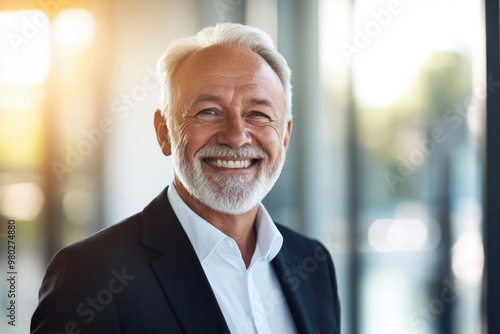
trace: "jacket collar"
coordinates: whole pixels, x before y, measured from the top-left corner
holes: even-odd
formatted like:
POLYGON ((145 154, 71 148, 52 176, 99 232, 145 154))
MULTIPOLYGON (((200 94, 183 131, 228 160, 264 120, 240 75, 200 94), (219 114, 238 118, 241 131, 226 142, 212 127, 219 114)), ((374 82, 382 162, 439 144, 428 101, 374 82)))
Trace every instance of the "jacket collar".
MULTIPOLYGON (((230 333, 219 306, 194 249, 176 216, 167 197, 167 188, 144 209, 141 216, 142 232, 141 238, 143 245, 160 253, 160 257, 152 262, 151 264, 175 313, 186 333, 206 333, 208 328, 212 333, 230 333)), ((300 256, 286 247, 286 242, 271 263, 279 280, 297 329, 299 333, 319 333, 315 319, 314 306, 310 297, 309 286, 304 282, 294 282, 293 267, 301 264, 300 256)))
POLYGON ((295 274, 294 270, 300 267, 302 259, 299 255, 287 246, 286 241, 281 250, 273 261, 271 262, 278 278, 285 297, 296 326, 298 333, 320 333, 316 320, 315 307, 311 298, 310 287, 307 280, 295 274))
POLYGON ((143 210, 141 218, 142 230, 141 240, 144 245, 157 251, 162 254, 158 259, 152 261, 151 265, 160 282, 173 310, 181 325, 186 333, 205 333, 209 327, 215 333, 230 333, 209 283, 193 248, 172 209, 167 197, 167 188, 160 195, 143 210))

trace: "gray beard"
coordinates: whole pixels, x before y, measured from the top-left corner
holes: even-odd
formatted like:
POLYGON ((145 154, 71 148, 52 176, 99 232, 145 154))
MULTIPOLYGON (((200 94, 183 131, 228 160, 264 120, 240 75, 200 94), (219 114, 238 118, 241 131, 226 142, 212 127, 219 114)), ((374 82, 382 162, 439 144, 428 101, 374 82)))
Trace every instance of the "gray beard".
POLYGON ((281 173, 285 159, 284 147, 282 148, 275 166, 269 166, 269 156, 264 150, 248 146, 244 146, 237 149, 233 149, 225 145, 216 145, 203 147, 196 153, 194 163, 190 163, 174 143, 173 161, 174 169, 176 175, 189 194, 203 204, 216 211, 228 214, 237 215, 245 213, 257 206, 272 188, 281 173), (256 178, 252 175, 227 175, 219 174, 208 176, 202 171, 201 160, 208 157, 229 158, 249 158, 260 159, 256 178))

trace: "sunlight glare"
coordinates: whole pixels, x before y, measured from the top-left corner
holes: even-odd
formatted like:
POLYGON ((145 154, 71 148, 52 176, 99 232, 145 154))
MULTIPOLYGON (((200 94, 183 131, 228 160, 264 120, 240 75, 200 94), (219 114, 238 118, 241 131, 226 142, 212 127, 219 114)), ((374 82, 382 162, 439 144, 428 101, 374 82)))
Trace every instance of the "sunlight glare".
POLYGON ((54 43, 60 52, 74 54, 78 54, 87 48, 91 43, 94 37, 95 31, 95 21, 93 16, 87 10, 80 9, 63 10, 54 20, 53 27, 53 33, 54 43))
POLYGON ((43 83, 47 78, 49 72, 50 60, 50 24, 47 16, 43 11, 29 10, 31 11, 0 12, 0 35, 7 38, 0 38, 0 84, 15 85, 29 85, 43 83))

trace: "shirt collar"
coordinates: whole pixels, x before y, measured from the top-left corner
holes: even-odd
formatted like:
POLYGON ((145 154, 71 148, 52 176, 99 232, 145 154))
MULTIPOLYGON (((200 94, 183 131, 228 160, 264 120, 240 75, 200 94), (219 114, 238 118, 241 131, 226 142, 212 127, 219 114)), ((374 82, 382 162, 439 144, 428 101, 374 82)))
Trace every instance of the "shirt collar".
POLYGON ((283 238, 269 214, 262 203, 259 203, 259 207, 256 218, 255 225, 256 223, 257 242, 257 246, 256 250, 260 251, 260 256, 267 258, 269 262, 277 255, 282 246, 283 242, 283 238))
MULTIPOLYGON (((221 231, 196 214, 181 198, 178 194, 173 183, 168 188, 167 195, 173 209, 189 239, 200 261, 203 262, 217 247, 224 239, 232 239, 226 235, 221 231)), ((275 225, 265 207, 260 202, 256 218, 255 225, 257 236, 257 243, 254 256, 263 257, 270 261, 277 255, 283 244, 283 237, 275 225)))

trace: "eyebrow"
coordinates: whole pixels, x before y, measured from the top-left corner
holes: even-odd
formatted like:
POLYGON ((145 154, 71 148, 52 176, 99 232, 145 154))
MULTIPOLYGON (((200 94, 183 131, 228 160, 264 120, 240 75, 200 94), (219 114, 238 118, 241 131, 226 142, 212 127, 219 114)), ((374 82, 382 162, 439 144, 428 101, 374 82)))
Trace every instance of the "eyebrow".
POLYGON ((222 97, 214 95, 201 95, 197 97, 192 101, 192 105, 194 105, 200 102, 208 101, 209 102, 213 102, 222 103, 222 97))
POLYGON ((250 101, 251 104, 263 105, 268 106, 272 108, 274 108, 274 104, 270 101, 266 99, 264 99, 252 98, 250 101))
MULTIPOLYGON (((193 100, 191 105, 195 106, 194 105, 200 102, 204 102, 206 101, 210 102, 214 102, 222 104, 224 99, 220 96, 214 95, 200 95, 193 100)), ((267 99, 263 98, 253 98, 249 100, 250 104, 255 105, 262 105, 270 107, 274 109, 275 108, 273 103, 267 99)))

